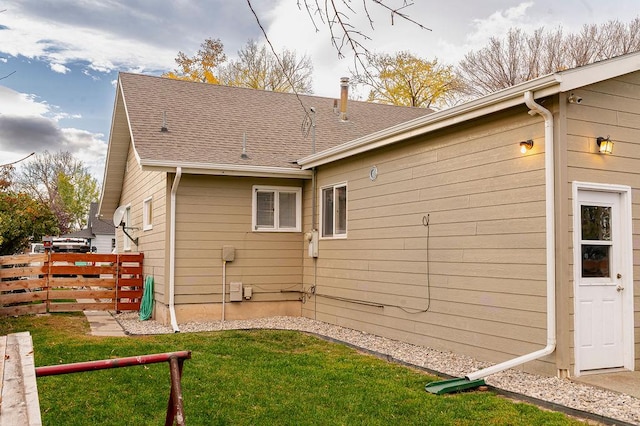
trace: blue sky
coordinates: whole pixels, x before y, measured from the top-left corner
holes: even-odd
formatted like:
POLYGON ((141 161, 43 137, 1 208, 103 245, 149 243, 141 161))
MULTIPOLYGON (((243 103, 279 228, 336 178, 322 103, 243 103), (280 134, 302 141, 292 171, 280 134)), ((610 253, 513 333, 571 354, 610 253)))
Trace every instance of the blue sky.
MULTIPOLYGON (((158 75, 175 67, 174 58, 179 50, 192 55, 206 38, 221 38, 228 56, 232 57, 250 39, 263 40, 255 20, 245 0, 0 0, 0 110, 0 164, 16 160, 31 152, 67 150, 83 160, 97 179, 102 179, 118 71, 138 72, 158 75)), ((625 23, 640 15, 639 0, 540 0, 522 1, 500 0, 450 0, 446 2, 421 0, 403 10, 432 31, 427 31, 396 19, 392 25, 388 12, 370 3, 374 29, 370 29, 364 13, 353 16, 351 22, 372 38, 368 43, 370 50, 391 53, 405 49, 428 59, 438 58, 443 63, 454 64, 468 52, 483 47, 491 36, 502 36, 513 26, 530 32, 542 26, 551 29, 561 26, 567 32, 577 31, 584 24, 603 23, 616 18, 625 23)), ((353 64, 352 58, 338 59, 325 27, 316 32, 305 11, 299 11, 296 0, 251 0, 276 49, 288 48, 310 56, 314 65, 313 85, 316 95, 338 97, 340 76, 348 76, 353 64)), ((402 4, 402 0, 388 0, 388 4, 402 4)))

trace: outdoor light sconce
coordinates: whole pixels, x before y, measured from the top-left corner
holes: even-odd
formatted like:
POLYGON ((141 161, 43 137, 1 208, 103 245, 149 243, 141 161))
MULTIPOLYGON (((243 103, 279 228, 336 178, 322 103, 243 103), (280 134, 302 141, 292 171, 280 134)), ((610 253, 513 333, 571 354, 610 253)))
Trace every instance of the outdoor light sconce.
POLYGON ((602 154, 612 154, 613 146, 613 142, 611 141, 609 136, 605 137, 607 138, 601 137, 597 137, 596 142, 599 148, 599 152, 602 154))
POLYGON ((533 140, 527 140, 525 141, 521 141, 519 144, 521 153, 524 154, 528 151, 532 149, 534 144, 533 140))

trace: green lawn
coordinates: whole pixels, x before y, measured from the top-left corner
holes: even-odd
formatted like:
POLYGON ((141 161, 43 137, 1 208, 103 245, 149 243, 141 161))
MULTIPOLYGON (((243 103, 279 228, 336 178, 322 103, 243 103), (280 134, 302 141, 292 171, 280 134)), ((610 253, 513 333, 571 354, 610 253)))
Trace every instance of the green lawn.
MULTIPOLYGON (((185 361, 182 383, 187 425, 508 425, 553 425, 582 424, 561 414, 542 410, 528 404, 516 403, 488 392, 475 392, 438 396, 424 392, 424 385, 435 378, 418 371, 365 355, 343 345, 331 343, 315 337, 292 331, 230 331, 119 338, 101 338, 87 335, 88 327, 83 314, 57 314, 47 316, 0 319, 0 335, 27 330, 32 333, 37 366, 184 350, 192 350, 192 359, 185 361)), ((42 416, 45 425, 157 425, 164 423, 170 386, 168 363, 37 378, 42 416)))

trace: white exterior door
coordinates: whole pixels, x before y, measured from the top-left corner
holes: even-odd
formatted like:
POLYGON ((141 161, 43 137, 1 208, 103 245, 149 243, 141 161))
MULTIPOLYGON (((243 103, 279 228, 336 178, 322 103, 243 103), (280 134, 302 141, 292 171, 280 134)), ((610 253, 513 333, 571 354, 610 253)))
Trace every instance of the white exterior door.
POLYGON ((633 342, 628 342, 627 321, 633 322, 633 318, 626 307, 626 297, 632 290, 633 281, 627 262, 629 256, 627 238, 631 237, 631 227, 623 205, 626 196, 619 192, 581 189, 573 193, 578 197, 574 204, 574 250, 576 358, 577 372, 591 370, 618 368, 627 367, 628 347, 633 342))

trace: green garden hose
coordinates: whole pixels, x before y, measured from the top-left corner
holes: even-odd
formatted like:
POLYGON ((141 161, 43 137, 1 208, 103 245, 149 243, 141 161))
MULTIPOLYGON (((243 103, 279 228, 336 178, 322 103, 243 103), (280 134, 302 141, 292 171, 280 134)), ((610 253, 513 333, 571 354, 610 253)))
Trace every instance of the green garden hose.
POLYGON ((148 320, 151 317, 153 309, 153 301, 154 283, 153 276, 148 275, 146 278, 143 291, 143 296, 141 301, 139 317, 142 321, 148 320))

